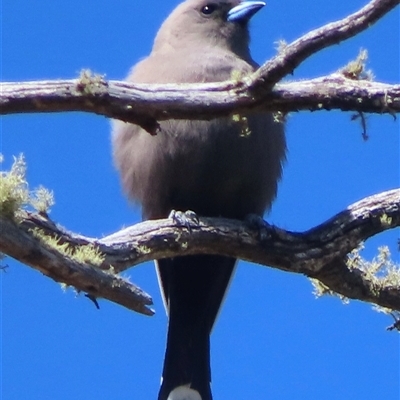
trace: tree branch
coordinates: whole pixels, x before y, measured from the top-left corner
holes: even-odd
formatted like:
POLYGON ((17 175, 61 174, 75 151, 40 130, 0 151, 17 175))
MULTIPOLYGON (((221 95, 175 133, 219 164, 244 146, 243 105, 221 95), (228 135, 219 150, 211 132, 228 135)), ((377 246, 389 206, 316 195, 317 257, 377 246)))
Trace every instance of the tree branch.
POLYGON ((358 81, 346 78, 343 74, 337 73, 328 76, 310 80, 278 84, 271 92, 263 92, 257 97, 249 96, 234 90, 231 82, 205 84, 175 85, 177 84, 159 85, 135 84, 119 81, 99 81, 96 93, 90 92, 81 93, 77 88, 80 80, 26 82, 16 83, 3 83, 0 101, 2 114, 40 112, 85 111, 143 124, 143 121, 174 119, 209 119, 229 115, 235 112, 254 110, 274 111, 325 110, 339 109, 345 111, 359 111, 375 113, 400 113, 400 85, 392 85, 364 80, 358 81))
POLYGON ((200 218, 200 222, 191 226, 179 226, 171 219, 143 222, 101 239, 89 238, 68 232, 42 215, 24 212, 18 225, 6 217, 0 217, 0 224, 4 227, 0 240, 0 251, 40 271, 57 281, 66 283, 95 297, 103 297, 136 311, 151 315, 152 311, 145 306, 151 304, 151 298, 133 284, 129 284, 109 271, 120 272, 141 262, 168 257, 193 254, 219 254, 238 258, 290 272, 300 273, 320 280, 330 289, 347 297, 369 302, 400 311, 400 285, 386 286, 374 279, 365 271, 350 268, 343 260, 348 253, 369 237, 389 229, 400 226, 400 188, 367 198, 354 204, 324 223, 308 231, 301 233, 287 231, 266 224, 262 229, 256 229, 240 221, 223 219, 200 218), (49 236, 58 238, 57 245, 77 249, 82 246, 93 245, 102 253, 103 261, 98 267, 77 263, 55 247, 49 248, 47 241, 31 234, 39 228, 42 238, 49 236))
POLYGON ((347 111, 381 113, 400 113, 400 85, 391 85, 359 79, 349 79, 345 71, 314 80, 276 84, 284 77, 290 73, 306 59, 320 50, 349 38, 366 29, 399 4, 399 0, 373 0, 364 8, 344 19, 324 26, 307 34, 281 49, 279 54, 266 63, 256 72, 240 79, 220 83, 148 85, 106 80, 99 76, 93 76, 84 71, 80 78, 72 80, 11 83, 2 83, 0 97, 0 114, 44 112, 77 111, 89 112, 138 124, 154 134, 157 130, 159 121, 170 119, 208 119, 257 110, 272 111, 326 110, 337 109, 347 111))
MULTIPOLYGON (((79 292, 85 292, 92 298, 101 297, 126 307, 131 310, 147 315, 153 315, 154 311, 146 306, 153 304, 150 296, 138 287, 114 273, 112 265, 102 269, 87 263, 82 263, 66 255, 61 246, 57 247, 51 246, 42 240, 34 233, 36 229, 41 229, 44 224, 48 234, 51 225, 51 237, 56 238, 64 238, 65 233, 58 228, 49 220, 39 214, 31 214, 22 210, 18 222, 4 216, 0 216, 1 233, 0 238, 0 251, 37 270, 56 281, 75 288, 79 292)), ((71 244, 71 255, 78 246, 75 241, 74 245, 71 244)), ((90 244, 92 240, 84 238, 83 243, 90 244)), ((66 241, 60 240, 60 244, 66 241)), ((76 241, 77 236, 73 235, 76 241)))
POLYGON ((314 54, 323 49, 348 39, 369 28, 386 14, 400 4, 400 0, 371 0, 365 7, 343 19, 326 25, 310 32, 283 48, 280 53, 260 68, 251 78, 249 85, 252 86, 254 81, 259 80, 264 81, 267 87, 271 87, 287 75, 292 73, 301 63, 314 54))
MULTIPOLYGON (((201 218, 199 224, 189 228, 177 226, 172 220, 148 221, 101 239, 83 237, 72 233, 55 224, 44 215, 19 210, 18 215, 0 214, 1 233, 0 250, 52 278, 87 293, 91 299, 102 297, 147 315, 153 315, 151 297, 136 286, 115 274, 134 265, 148 260, 179 255, 205 253, 231 256, 318 279, 330 289, 347 297, 375 303, 385 307, 400 310, 400 284, 383 285, 381 281, 362 270, 349 267, 344 260, 347 254, 364 240, 380 232, 400 225, 399 206, 400 190, 394 190, 371 197, 355 204, 322 225, 303 233, 288 232, 272 226, 255 229, 239 221, 201 218), (95 248, 102 252, 101 261, 77 258, 77 254, 87 248, 91 251, 95 248)), ((399 4, 400 0, 372 0, 369 4, 348 17, 315 30, 288 45, 282 46, 278 54, 251 75, 227 82, 196 84, 142 85, 115 81, 105 81, 102 77, 83 72, 79 79, 69 80, 14 83, 2 83, 0 94, 0 114, 72 111, 90 112, 139 124, 154 134, 157 130, 159 121, 170 119, 208 119, 257 110, 289 112, 303 110, 325 110, 338 109, 346 111, 396 114, 400 112, 400 86, 370 81, 345 69, 331 75, 306 81, 277 83, 309 57, 322 49, 347 39, 366 29, 399 4)))

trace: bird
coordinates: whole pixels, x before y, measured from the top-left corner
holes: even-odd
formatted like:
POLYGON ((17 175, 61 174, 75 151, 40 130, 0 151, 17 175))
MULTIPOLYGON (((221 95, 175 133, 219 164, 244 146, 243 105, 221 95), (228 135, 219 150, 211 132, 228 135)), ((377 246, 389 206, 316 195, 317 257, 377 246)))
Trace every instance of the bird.
MULTIPOLYGON (((159 122, 159 132, 153 136, 137 125, 117 120, 113 121, 112 140, 114 163, 119 172, 124 191, 131 200, 141 205, 143 220, 167 218, 173 210, 190 211, 199 216, 244 219, 251 214, 261 218, 275 199, 286 152, 284 125, 267 112, 255 112, 207 120, 186 120, 172 119, 159 122)), ((161 25, 149 55, 134 66, 126 79, 130 82, 152 84, 218 82, 245 76, 255 71, 259 66, 251 57, 249 47, 249 21, 266 3, 259 1, 219 0, 186 0, 178 5, 161 25)), ((210 336, 238 260, 225 256, 201 254, 156 260, 157 275, 168 318, 168 328, 161 384, 157 400, 212 400, 210 356, 210 336)))

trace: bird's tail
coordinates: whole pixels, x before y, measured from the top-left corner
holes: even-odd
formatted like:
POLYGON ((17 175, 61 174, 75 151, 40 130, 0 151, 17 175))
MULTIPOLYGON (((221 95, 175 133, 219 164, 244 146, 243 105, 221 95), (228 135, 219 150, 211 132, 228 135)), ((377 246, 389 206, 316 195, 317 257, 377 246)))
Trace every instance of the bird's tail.
POLYGON ((182 386, 196 390, 200 394, 202 400, 212 400, 210 385, 210 349, 209 332, 204 327, 198 327, 194 329, 188 329, 180 324, 176 324, 172 320, 168 328, 167 344, 164 363, 162 383, 159 395, 159 400, 167 400, 171 392, 178 387, 182 386))
POLYGON ((235 263, 234 259, 218 256, 200 255, 158 261, 158 271, 169 317, 167 344, 164 362, 162 385, 159 394, 159 400, 167 400, 171 392, 177 387, 186 386, 199 392, 202 400, 212 400, 210 385, 211 378, 210 365, 210 334, 232 274, 235 263))

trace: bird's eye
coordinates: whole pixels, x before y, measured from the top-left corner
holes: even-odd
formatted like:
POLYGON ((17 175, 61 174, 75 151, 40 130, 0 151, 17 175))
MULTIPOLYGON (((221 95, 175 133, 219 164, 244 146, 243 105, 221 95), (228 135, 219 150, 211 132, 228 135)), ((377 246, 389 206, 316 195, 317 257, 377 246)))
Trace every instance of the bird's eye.
POLYGON ((201 10, 202 14, 206 15, 210 15, 217 9, 217 5, 212 3, 205 5, 201 10))

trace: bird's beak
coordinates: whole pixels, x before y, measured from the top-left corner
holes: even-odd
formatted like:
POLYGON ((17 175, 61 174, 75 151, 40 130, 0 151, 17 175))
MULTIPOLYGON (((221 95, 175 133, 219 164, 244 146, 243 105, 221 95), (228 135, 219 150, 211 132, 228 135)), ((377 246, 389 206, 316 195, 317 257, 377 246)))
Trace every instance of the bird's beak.
POLYGON ((241 3, 233 8, 228 12, 227 19, 230 22, 236 22, 247 21, 259 10, 267 4, 261 1, 242 1, 241 3))

